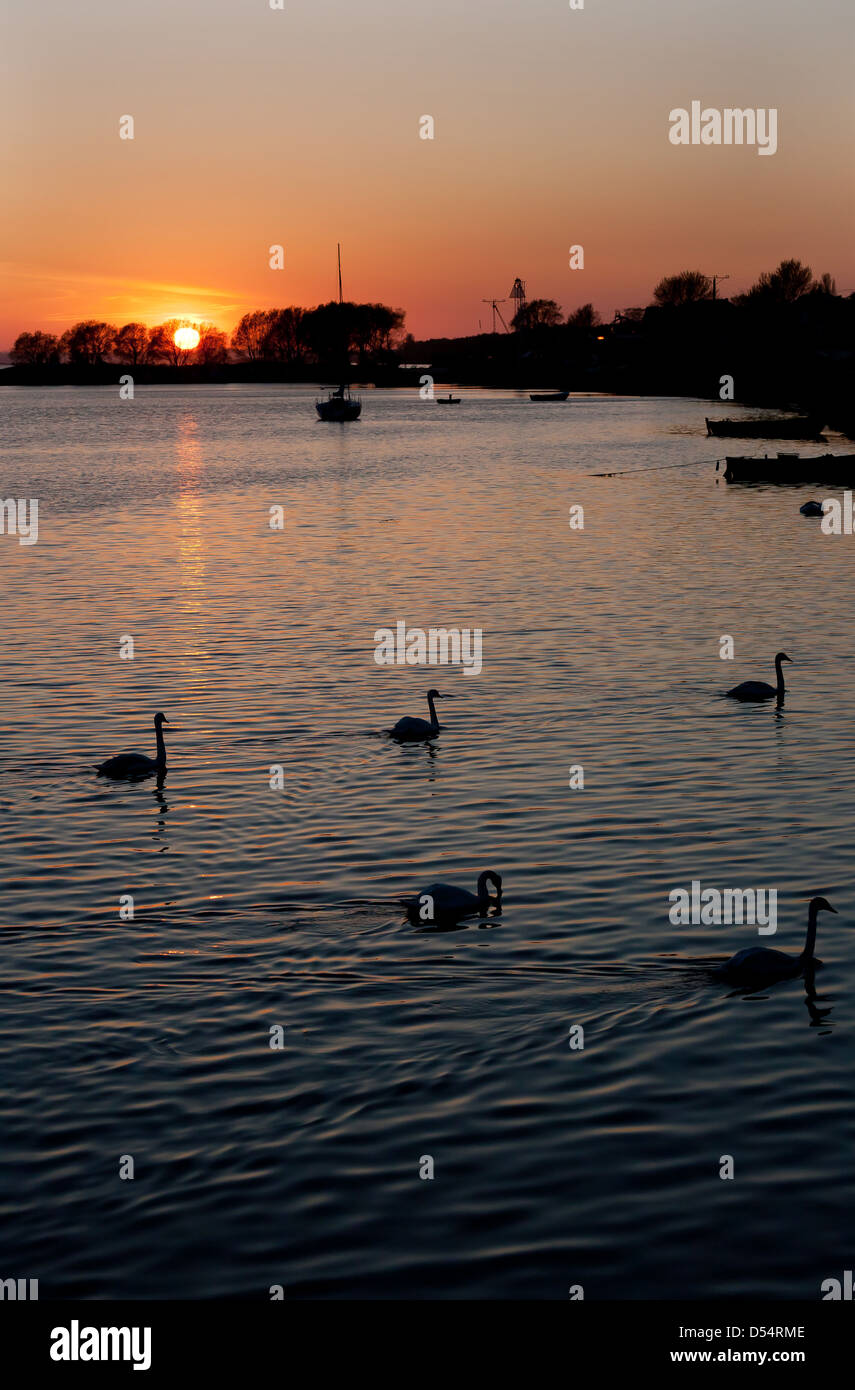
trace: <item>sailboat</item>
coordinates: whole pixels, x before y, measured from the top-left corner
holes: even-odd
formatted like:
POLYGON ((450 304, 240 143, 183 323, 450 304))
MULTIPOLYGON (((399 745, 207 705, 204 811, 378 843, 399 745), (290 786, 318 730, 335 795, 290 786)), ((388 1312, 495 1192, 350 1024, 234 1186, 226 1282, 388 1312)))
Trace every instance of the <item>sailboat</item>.
MULTIPOLYGON (((316 401, 316 410, 321 421, 342 422, 355 420, 360 417, 362 406, 360 398, 352 396, 347 383, 343 383, 334 391, 330 392, 325 400, 320 399, 316 401)), ((338 264, 339 306, 343 304, 341 268, 340 244, 337 244, 338 264)))

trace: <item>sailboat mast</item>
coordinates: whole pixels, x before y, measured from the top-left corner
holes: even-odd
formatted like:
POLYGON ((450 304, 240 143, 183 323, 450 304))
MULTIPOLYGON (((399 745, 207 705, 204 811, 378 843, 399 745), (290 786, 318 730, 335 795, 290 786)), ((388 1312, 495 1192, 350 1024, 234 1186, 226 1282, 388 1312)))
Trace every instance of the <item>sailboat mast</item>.
MULTIPOLYGON (((342 370, 338 390, 330 391, 326 401, 316 401, 316 410, 321 420, 341 423, 359 419, 362 407, 360 399, 351 397, 347 380, 350 368, 349 355, 349 336, 344 323, 340 322, 338 326, 341 336, 342 370)), ((337 254, 339 297, 339 305, 343 310, 343 295, 341 269, 341 245, 337 242, 337 254)), ((345 317, 342 312, 339 321, 345 317)))

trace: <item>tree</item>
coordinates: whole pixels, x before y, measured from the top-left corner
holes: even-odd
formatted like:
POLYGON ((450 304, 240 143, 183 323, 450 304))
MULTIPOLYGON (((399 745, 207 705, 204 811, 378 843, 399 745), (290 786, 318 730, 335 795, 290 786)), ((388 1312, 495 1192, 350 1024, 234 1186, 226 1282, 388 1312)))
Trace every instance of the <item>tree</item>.
POLYGON ((60 343, 56 336, 38 331, 31 333, 24 332, 17 336, 10 353, 10 358, 15 365, 31 365, 38 366, 58 363, 60 358, 60 343))
POLYGON ((287 308, 267 311, 268 325, 262 348, 263 356, 276 361, 293 362, 302 360, 306 349, 304 320, 305 310, 292 306, 287 308))
POLYGON ((305 312, 302 323, 306 343, 311 354, 319 361, 327 361, 349 357, 354 310, 356 306, 349 302, 341 303, 330 301, 305 312))
POLYGON ((572 328, 586 331, 590 331, 601 322, 599 314, 590 302, 577 308, 567 319, 567 325, 572 328))
POLYGON ((511 328, 519 332, 528 332, 542 328, 555 326, 561 323, 561 311, 556 301, 549 299, 534 299, 521 306, 511 321, 511 328))
POLYGON ((352 304, 348 323, 350 348, 359 355, 360 360, 365 360, 383 352, 391 351, 393 336, 399 334, 405 319, 405 312, 378 303, 352 304))
POLYGON ((194 353, 198 361, 207 365, 222 363, 228 361, 228 340, 227 335, 213 324, 208 322, 204 322, 197 325, 200 336, 200 341, 194 353))
POLYGON ((277 310, 257 310, 243 315, 232 335, 231 346, 236 352, 252 361, 263 359, 266 355, 266 345, 277 310))
POLYGON ((712 290, 713 286, 711 278, 698 271, 687 270, 675 275, 663 277, 653 291, 654 298, 657 304, 679 306, 712 298, 712 290))
POLYGON ((811 292, 819 294, 828 295, 832 296, 836 295, 836 283, 833 277, 826 271, 818 280, 814 281, 811 287, 811 292))
POLYGON ((151 330, 149 350, 151 360, 162 360, 174 366, 186 365, 191 350, 179 348, 174 339, 176 331, 180 328, 187 326, 182 320, 175 318, 167 321, 151 330))
POLYGON ((748 301, 764 300, 771 303, 782 304, 792 303, 810 291, 814 286, 810 267, 795 259, 782 261, 774 271, 762 273, 743 298, 748 301))
POLYGON ((150 347, 150 334, 146 325, 136 322, 129 322, 120 328, 115 336, 114 349, 116 355, 122 363, 132 366, 136 366, 148 360, 150 347))
POLYGON ((105 356, 111 352, 117 331, 114 326, 94 320, 86 320, 74 325, 63 334, 60 340, 60 350, 66 353, 70 362, 77 365, 95 365, 103 362, 105 356))

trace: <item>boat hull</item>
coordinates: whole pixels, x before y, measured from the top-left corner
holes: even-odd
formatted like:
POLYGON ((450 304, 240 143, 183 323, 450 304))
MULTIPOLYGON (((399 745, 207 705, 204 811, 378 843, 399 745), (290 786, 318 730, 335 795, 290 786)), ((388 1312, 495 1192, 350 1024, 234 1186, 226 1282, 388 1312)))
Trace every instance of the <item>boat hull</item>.
POLYGON ((787 419, 769 420, 746 419, 742 420, 724 419, 720 420, 706 419, 707 434, 714 437, 736 437, 766 439, 822 439, 821 428, 816 421, 805 416, 787 419))
POLYGON ((855 488, 855 454, 843 455, 824 455, 801 458, 797 455, 779 454, 774 457, 752 458, 727 456, 724 477, 727 482, 761 482, 785 484, 822 483, 855 488))
POLYGON ((361 402, 353 401, 332 400, 316 402, 316 409, 320 420, 328 422, 344 422, 357 420, 360 416, 362 407, 361 402))
POLYGON ((541 393, 530 393, 530 400, 536 402, 558 402, 567 400, 570 394, 569 390, 565 392, 541 393))

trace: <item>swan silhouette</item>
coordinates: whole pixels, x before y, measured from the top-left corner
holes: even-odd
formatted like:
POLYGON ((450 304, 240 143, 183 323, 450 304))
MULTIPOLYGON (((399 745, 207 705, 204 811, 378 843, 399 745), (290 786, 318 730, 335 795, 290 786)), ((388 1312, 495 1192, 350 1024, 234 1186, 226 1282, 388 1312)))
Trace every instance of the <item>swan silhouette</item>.
POLYGON ((430 721, 413 717, 402 717, 389 732, 393 738, 403 741, 422 741, 432 739, 440 732, 441 728, 436 715, 434 700, 438 698, 454 698, 443 694, 435 689, 431 689, 426 693, 431 717, 430 721))
POLYGON ((157 751, 154 759, 138 752, 130 752, 117 755, 106 760, 96 767, 97 775, 115 779, 133 779, 148 776, 155 773, 162 774, 166 769, 166 753, 162 725, 169 722, 161 711, 154 716, 157 751))
POLYGON ((716 970, 715 974, 735 983, 760 984, 781 979, 796 977, 820 963, 814 959, 818 912, 824 910, 837 913, 824 897, 816 897, 810 900, 805 947, 799 956, 792 956, 780 951, 762 947, 750 947, 737 952, 730 960, 716 970))
POLYGON ((824 516, 824 511, 823 504, 814 500, 810 500, 800 507, 800 514, 807 516, 824 516))
POLYGON ((502 876, 491 869, 481 873, 477 882, 476 895, 458 886, 438 882, 427 885, 411 898, 402 900, 410 917, 421 922, 427 923, 456 921, 464 917, 477 915, 484 916, 492 906, 496 912, 501 908, 502 894, 502 876), (487 884, 492 883, 497 891, 495 897, 490 897, 487 884))
POLYGON ((775 697, 782 701, 785 694, 785 687, 781 664, 783 661, 792 662, 785 652, 778 652, 775 657, 775 664, 777 679, 777 683, 774 687, 765 682, 753 681, 746 681, 728 691, 727 696, 742 701, 760 701, 775 697))

